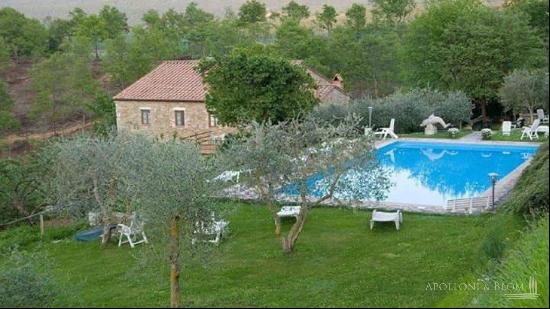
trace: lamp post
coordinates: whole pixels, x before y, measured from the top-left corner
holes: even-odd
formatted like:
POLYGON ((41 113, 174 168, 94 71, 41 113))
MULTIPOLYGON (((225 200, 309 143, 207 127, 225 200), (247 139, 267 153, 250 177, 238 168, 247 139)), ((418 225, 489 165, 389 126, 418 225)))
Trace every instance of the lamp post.
POLYGON ((495 207, 495 188, 498 176, 498 174, 493 172, 488 174, 492 185, 492 200, 491 209, 494 209, 495 207))
POLYGON ((372 115, 373 107, 371 106, 368 107, 369 118, 368 123, 368 127, 365 128, 365 135, 370 135, 370 134, 372 131, 372 115))
POLYGON ((372 128, 372 115, 373 107, 371 106, 368 107, 369 117, 369 128, 373 129, 372 128))

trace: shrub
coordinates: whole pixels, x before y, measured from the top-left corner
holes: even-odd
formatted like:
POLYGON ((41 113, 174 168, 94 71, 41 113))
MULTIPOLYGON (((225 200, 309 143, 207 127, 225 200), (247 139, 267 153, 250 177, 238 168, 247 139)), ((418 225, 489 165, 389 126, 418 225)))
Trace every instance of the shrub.
POLYGON ((48 263, 44 258, 20 252, 15 250, 10 253, 0 266, 0 303, 2 307, 14 307, 16 308, 23 307, 27 308, 32 307, 46 307, 52 304, 57 294, 57 290, 54 282, 51 276, 45 271, 48 263))
MULTIPOLYGON (((396 131, 399 133, 407 133, 420 131, 420 123, 431 114, 434 114, 441 117, 447 122, 459 126, 465 121, 469 121, 472 111, 472 105, 469 98, 462 92, 453 92, 445 93, 437 90, 425 89, 414 89, 406 93, 398 92, 387 97, 379 99, 372 99, 368 98, 356 101, 352 105, 349 112, 355 113, 363 118, 361 125, 366 126, 368 123, 368 107, 372 105, 373 109, 372 123, 374 127, 386 127, 392 118, 396 118, 396 131)), ((327 109, 326 114, 330 113, 327 109)))
MULTIPOLYGON (((323 104, 316 107, 312 113, 312 116, 317 119, 324 121, 333 125, 337 125, 341 123, 346 117, 350 112, 350 106, 341 104, 326 104, 328 105, 323 104)), ((368 125, 368 111, 363 115, 365 118, 365 125, 368 125)))

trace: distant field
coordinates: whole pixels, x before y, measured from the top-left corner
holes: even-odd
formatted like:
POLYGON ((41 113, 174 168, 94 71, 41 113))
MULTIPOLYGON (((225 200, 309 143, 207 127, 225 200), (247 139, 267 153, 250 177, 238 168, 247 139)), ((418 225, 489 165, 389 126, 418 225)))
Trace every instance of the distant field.
MULTIPOLYGON (((111 5, 120 9, 126 13, 129 19, 130 23, 134 24, 139 21, 144 12, 150 9, 155 9, 162 12, 170 8, 178 10, 183 10, 192 0, 0 0, 0 7, 6 6, 15 8, 25 14, 39 19, 43 19, 47 17, 65 17, 74 7, 79 7, 88 12, 96 12, 104 5, 111 5)), ((227 8, 236 10, 247 0, 193 0, 202 8, 219 16, 223 15, 227 8)), ((369 4, 371 0, 297 0, 299 3, 308 5, 313 13, 317 11, 325 4, 333 5, 340 12, 345 11, 352 3, 369 4)), ((264 0, 269 10, 278 11, 290 0, 264 0)), ((497 5, 503 2, 503 0, 486 0, 492 5, 497 5)), ((417 0, 420 5, 425 0, 417 0)))

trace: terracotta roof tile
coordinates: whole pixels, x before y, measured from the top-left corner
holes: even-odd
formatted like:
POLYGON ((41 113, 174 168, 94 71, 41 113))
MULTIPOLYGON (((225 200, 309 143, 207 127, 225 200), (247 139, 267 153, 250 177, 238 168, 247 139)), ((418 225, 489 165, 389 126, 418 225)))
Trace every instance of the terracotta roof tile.
MULTIPOLYGON (((160 65, 125 89, 114 97, 115 100, 136 101, 160 101, 203 102, 205 99, 206 89, 201 76, 195 69, 199 62, 198 60, 175 60, 173 61, 164 61, 160 65)), ((306 68, 307 72, 311 75, 318 85, 315 95, 321 100, 334 89, 344 94, 343 90, 326 78, 313 70, 306 68)), ((297 65, 303 65, 302 61, 292 61, 297 65)))
POLYGON ((174 61, 163 61, 160 65, 125 89, 114 97, 115 100, 157 101, 204 101, 206 92, 203 84, 201 75, 194 69, 198 65, 199 61, 195 60, 176 60, 174 61))

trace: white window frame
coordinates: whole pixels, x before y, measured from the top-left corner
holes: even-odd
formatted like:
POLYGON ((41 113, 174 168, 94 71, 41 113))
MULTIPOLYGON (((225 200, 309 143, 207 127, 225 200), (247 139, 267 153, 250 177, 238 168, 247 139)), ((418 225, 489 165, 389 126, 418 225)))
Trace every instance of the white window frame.
POLYGON ((146 126, 152 125, 151 124, 151 119, 152 111, 150 107, 140 107, 140 111, 141 125, 146 126), (144 122, 144 111, 148 111, 147 123, 144 122))
POLYGON ((186 117, 187 115, 186 110, 185 108, 181 108, 177 107, 179 108, 173 108, 172 112, 174 121, 174 127, 179 128, 186 127, 187 125, 187 121, 186 117), (177 120, 177 115, 176 117, 177 112, 183 112, 183 123, 182 125, 178 125, 177 120))

